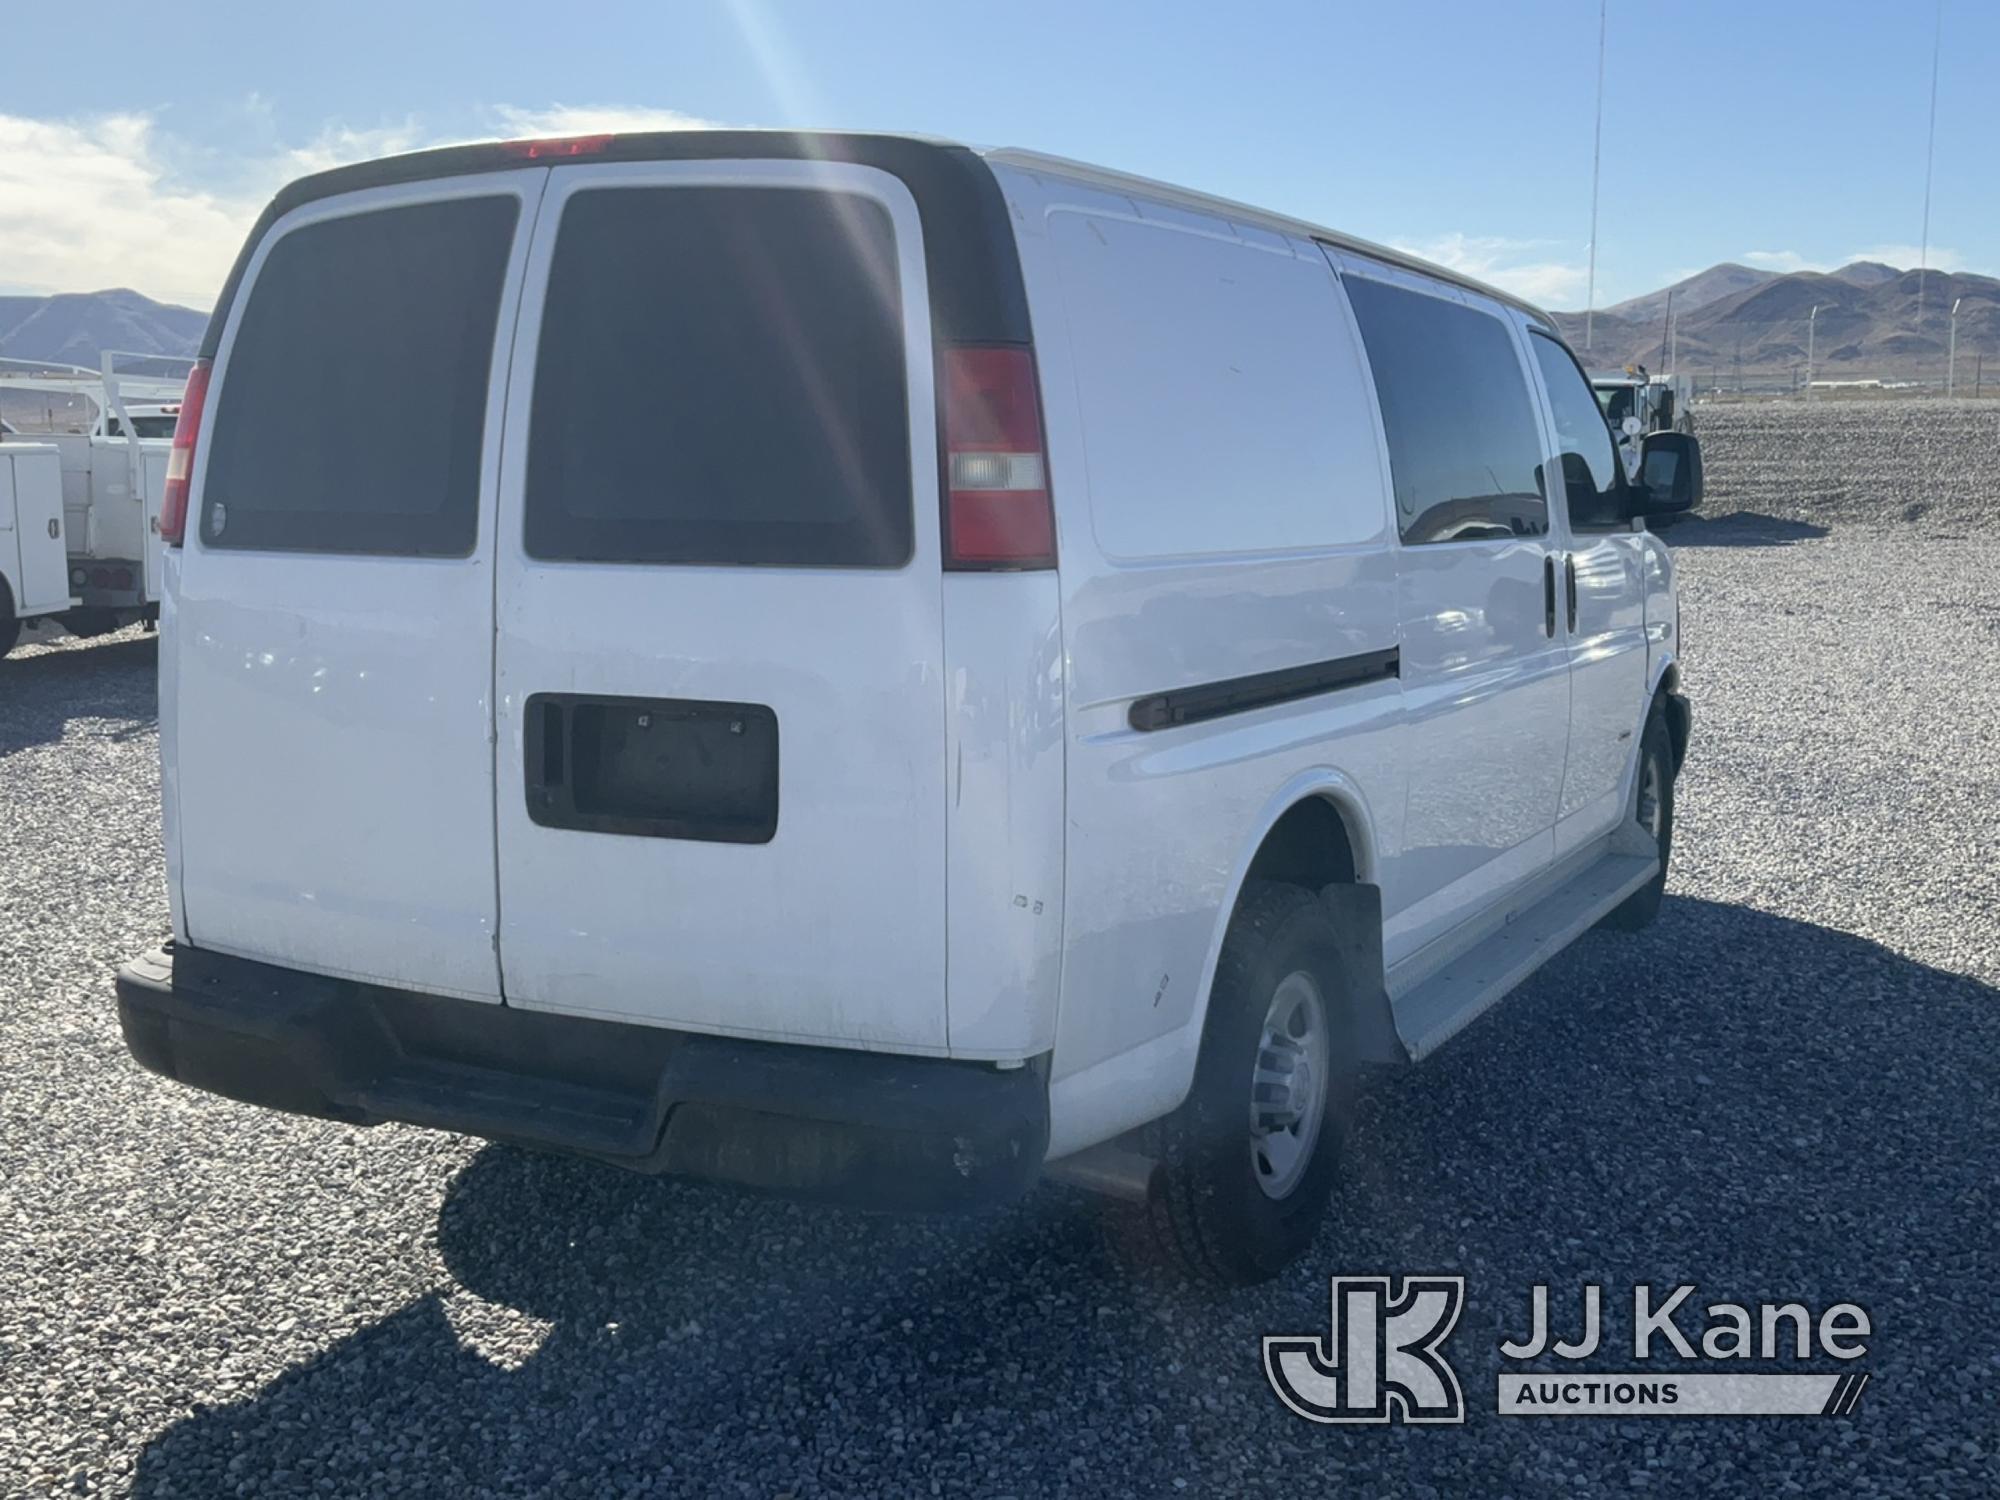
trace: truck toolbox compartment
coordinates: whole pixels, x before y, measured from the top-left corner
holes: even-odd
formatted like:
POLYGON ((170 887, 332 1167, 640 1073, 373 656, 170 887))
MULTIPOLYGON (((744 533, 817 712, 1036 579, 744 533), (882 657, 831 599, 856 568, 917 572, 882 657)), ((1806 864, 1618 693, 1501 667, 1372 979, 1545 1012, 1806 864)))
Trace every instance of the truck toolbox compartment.
POLYGON ((598 1159, 639 1172, 697 1177, 801 1197, 886 1209, 971 1209, 1011 1201, 1035 1182, 1049 1137, 1045 1059, 1006 1071, 988 1064, 725 1038, 489 1005, 324 977, 181 945, 126 964, 117 979, 121 1026, 131 1053, 149 1071, 244 1102, 355 1124, 399 1121, 598 1159))

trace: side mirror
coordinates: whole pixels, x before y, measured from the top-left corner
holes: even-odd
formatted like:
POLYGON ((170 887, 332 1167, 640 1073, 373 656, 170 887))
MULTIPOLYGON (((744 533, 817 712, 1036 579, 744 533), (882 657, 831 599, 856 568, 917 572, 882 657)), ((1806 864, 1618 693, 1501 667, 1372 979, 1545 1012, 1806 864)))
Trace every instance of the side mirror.
POLYGON ((1638 480, 1628 489, 1629 515, 1635 518, 1679 514, 1695 508, 1703 495, 1703 473, 1700 447, 1696 438, 1686 433, 1662 431, 1647 435, 1642 442, 1638 480))

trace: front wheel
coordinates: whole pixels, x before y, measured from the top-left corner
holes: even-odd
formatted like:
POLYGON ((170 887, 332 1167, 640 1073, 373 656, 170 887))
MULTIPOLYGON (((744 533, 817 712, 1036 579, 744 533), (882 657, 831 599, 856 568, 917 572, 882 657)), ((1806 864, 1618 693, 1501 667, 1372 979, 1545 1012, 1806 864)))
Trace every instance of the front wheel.
POLYGON ((1353 1062, 1338 941, 1332 918, 1316 893, 1294 886, 1260 881, 1246 887, 1224 940, 1193 1085, 1183 1106, 1151 1128, 1153 1154, 1159 1163, 1147 1208, 1151 1239, 1186 1275, 1211 1284, 1238 1286, 1269 1280, 1298 1258, 1312 1243, 1335 1185, 1353 1062))
POLYGON ((1675 778, 1672 739, 1661 706, 1656 702, 1649 715, 1643 735, 1637 780, 1628 816, 1651 838, 1657 850, 1658 869, 1654 877, 1603 918, 1603 925, 1612 929, 1632 931, 1644 928, 1655 919, 1662 902, 1672 849, 1675 778))
POLYGON ((22 629, 22 622, 15 612, 13 603, 4 581, 0 581, 0 658, 6 657, 18 642, 22 629))

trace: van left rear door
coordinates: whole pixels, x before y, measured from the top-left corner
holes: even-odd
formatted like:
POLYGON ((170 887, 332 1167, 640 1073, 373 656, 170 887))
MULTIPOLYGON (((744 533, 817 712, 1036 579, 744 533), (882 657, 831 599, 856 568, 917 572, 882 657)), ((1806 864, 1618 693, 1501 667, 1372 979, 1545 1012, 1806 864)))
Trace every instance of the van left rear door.
POLYGON ((190 524, 164 612, 163 740, 177 860, 180 931, 193 945, 310 971, 480 1000, 499 1000, 492 754, 494 505, 508 362, 528 238, 548 172, 535 168, 376 188, 311 202, 276 221, 252 254, 218 346, 192 482, 190 524))

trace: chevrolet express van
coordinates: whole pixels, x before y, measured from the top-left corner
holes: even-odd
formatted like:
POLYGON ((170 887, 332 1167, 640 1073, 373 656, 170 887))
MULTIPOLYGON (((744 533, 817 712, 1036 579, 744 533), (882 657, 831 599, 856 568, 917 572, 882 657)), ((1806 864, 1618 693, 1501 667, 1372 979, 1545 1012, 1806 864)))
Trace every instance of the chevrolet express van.
POLYGON ((1685 434, 1652 435, 1640 481, 1628 480, 1589 383, 1543 313, 1465 278, 1287 217, 1057 159, 890 136, 725 133, 633 135, 456 147, 325 172, 285 188, 255 227, 219 302, 173 438, 160 690, 172 943, 119 975, 124 1036, 145 1067, 239 1100, 359 1124, 404 1121, 661 1172, 884 1207, 969 1207, 1015 1198, 1047 1171, 1130 1194, 1189 1271, 1225 1283, 1269 1277, 1308 1245, 1337 1171, 1339 1108, 1360 1066, 1421 1059, 1594 923, 1639 926, 1660 904, 1689 718, 1679 687, 1673 562, 1643 525, 1698 495, 1699 450, 1685 434))

